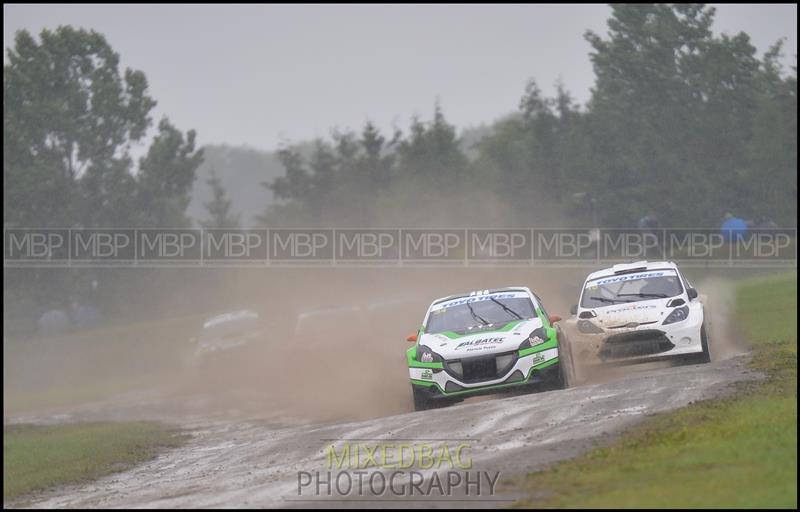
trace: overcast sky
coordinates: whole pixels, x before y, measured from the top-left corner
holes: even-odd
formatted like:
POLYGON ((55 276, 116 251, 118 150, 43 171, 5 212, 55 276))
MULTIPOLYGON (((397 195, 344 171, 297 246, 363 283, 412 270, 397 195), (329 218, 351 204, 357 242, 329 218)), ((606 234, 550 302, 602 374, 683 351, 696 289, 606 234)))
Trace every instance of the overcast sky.
MULTIPOLYGON (((534 77, 549 96, 559 78, 579 102, 587 101, 594 77, 588 55, 590 48, 582 36, 588 28, 604 35, 610 10, 606 5, 354 5, 344 6, 280 5, 9 5, 4 5, 4 48, 13 45, 14 32, 23 28, 35 33, 64 24, 93 29, 104 34, 125 65, 146 72, 152 96, 157 100, 156 118, 166 114, 180 129, 196 128, 200 144, 223 143, 273 150, 281 141, 297 141, 328 135, 332 127, 359 129, 368 119, 387 131, 394 125, 405 131, 412 115, 429 118, 438 97, 448 119, 459 128, 490 122, 516 108, 528 78, 534 77)), ((717 5, 715 32, 747 32, 761 54, 778 38, 786 37, 785 65, 796 64, 797 42, 797 5, 717 5)))

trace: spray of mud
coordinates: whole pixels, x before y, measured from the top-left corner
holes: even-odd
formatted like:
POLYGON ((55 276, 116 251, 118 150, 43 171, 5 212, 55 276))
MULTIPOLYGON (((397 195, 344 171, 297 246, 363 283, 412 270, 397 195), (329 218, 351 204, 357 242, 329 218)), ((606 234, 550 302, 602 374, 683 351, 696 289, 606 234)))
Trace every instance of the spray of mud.
MULTIPOLYGON (((119 404, 121 392, 146 389, 148 398, 138 406, 145 409, 155 404, 168 415, 178 416, 193 403, 192 413, 218 414, 236 410, 253 416, 291 421, 334 421, 367 419, 412 411, 411 396, 405 362, 406 336, 417 329, 431 300, 458 292, 514 285, 530 286, 542 299, 549 312, 567 318, 588 269, 532 268, 448 268, 368 269, 287 269, 227 271, 223 287, 212 290, 219 299, 212 309, 203 296, 205 309, 189 316, 152 324, 142 324, 58 340, 38 340, 22 351, 4 350, 4 416, 45 405, 97 399, 85 390, 104 390, 100 403, 119 404), (265 329, 249 349, 226 351, 198 358, 193 342, 204 319, 211 314, 241 308, 257 311, 264 322, 265 329)), ((714 359, 729 357, 742 351, 730 329, 730 282, 722 277, 695 282, 707 298, 714 359)), ((611 380, 632 371, 646 371, 649 364, 635 367, 580 369, 581 384, 611 380)))

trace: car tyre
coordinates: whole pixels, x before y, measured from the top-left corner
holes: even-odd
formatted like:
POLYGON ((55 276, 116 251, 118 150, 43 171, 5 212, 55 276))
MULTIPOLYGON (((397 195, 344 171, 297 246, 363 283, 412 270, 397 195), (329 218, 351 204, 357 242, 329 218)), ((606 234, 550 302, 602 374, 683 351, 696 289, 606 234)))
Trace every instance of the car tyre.
POLYGON ((698 363, 710 363, 711 361, 709 346, 709 341, 706 329, 704 323, 701 327, 700 335, 701 339, 702 352, 697 358, 698 363))
POLYGON ((563 333, 559 329, 558 336, 558 348, 559 360, 558 375, 556 383, 556 389, 566 389, 574 385, 575 377, 574 365, 571 352, 571 346, 563 333))
POLYGON ((427 396, 426 392, 412 385, 412 391, 414 407, 415 411, 420 411, 447 407, 463 401, 463 398, 441 398, 433 399, 427 396))
POLYGON ((426 396, 424 392, 417 387, 412 385, 412 390, 414 409, 416 411, 421 411, 430 409, 434 407, 431 399, 426 396))

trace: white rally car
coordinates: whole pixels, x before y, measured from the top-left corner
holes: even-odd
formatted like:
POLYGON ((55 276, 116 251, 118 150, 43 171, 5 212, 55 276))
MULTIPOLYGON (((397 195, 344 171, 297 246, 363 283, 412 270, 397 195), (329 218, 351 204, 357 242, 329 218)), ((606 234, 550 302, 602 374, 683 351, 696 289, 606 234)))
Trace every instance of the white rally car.
POLYGON ((548 315, 538 297, 524 286, 480 291, 441 298, 431 304, 418 332, 408 337, 408 341, 417 343, 407 351, 407 361, 416 410, 457 402, 469 396, 507 391, 530 385, 536 386, 549 383, 560 389, 569 386, 573 374, 572 361, 567 341, 557 323, 561 317, 548 315))
POLYGON ((570 338, 577 358, 584 360, 596 358, 603 363, 661 359, 679 356, 687 356, 699 362, 710 362, 710 355, 704 305, 697 291, 681 273, 674 262, 641 262, 621 264, 590 274, 585 281, 578 304, 573 307, 570 324, 579 334, 570 338))

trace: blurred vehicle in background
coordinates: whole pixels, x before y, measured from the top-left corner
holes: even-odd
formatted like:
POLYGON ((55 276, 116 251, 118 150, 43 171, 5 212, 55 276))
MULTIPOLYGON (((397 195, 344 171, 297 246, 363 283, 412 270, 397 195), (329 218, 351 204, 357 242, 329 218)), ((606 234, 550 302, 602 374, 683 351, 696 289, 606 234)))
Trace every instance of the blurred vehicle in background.
POLYGON ((96 327, 100 322, 102 317, 100 311, 94 306, 73 301, 70 306, 70 318, 75 329, 88 329, 96 327))
POLYGON ((221 314, 208 318, 203 324, 198 336, 190 340, 196 345, 190 359, 190 366, 217 364, 227 362, 234 362, 238 359, 246 358, 250 353, 259 349, 266 335, 261 316, 257 312, 247 309, 242 309, 221 314))
POLYGON ((96 328, 101 322, 102 316, 99 310, 94 306, 76 301, 72 301, 67 308, 63 309, 57 308, 48 310, 41 314, 38 319, 36 328, 38 335, 48 337, 61 336, 80 331, 96 328))
POLYGON ((327 343, 342 337, 351 338, 366 338, 385 335, 388 340, 392 334, 386 327, 391 326, 399 317, 415 314, 418 304, 415 298, 406 296, 397 298, 385 298, 365 304, 328 304, 304 308, 296 314, 293 331, 292 344, 302 346, 309 346, 327 343), (346 326, 346 329, 331 328, 334 326, 339 327, 346 326))
POLYGON ((60 309, 52 309, 44 312, 39 318, 37 322, 37 331, 39 335, 48 337, 67 334, 71 329, 72 325, 68 314, 64 311, 60 309))
POLYGON ((292 339, 292 343, 296 345, 313 345, 330 342, 337 336, 344 335, 348 336, 366 331, 367 322, 366 314, 361 307, 353 305, 322 305, 303 309, 297 313, 292 339), (330 327, 347 325, 346 331, 333 329, 330 327))

